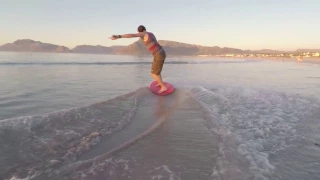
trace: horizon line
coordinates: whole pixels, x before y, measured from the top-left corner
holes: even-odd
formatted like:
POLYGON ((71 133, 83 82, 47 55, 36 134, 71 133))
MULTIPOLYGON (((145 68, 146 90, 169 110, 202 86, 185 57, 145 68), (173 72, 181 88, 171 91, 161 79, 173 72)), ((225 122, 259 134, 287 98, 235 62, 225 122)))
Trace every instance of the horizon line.
MULTIPOLYGON (((171 40, 164 40, 160 39, 157 41, 168 41, 185 44, 198 46, 207 47, 214 47, 227 48, 231 48, 238 49, 246 51, 247 50, 253 51, 266 50, 284 51, 290 52, 292 51, 296 51, 299 49, 320 50, 320 48, 300 48, 289 50, 270 49, 269 48, 253 49, 245 49, 233 47, 229 47, 225 46, 225 47, 215 45, 211 46, 205 46, 205 45, 189 43, 177 41, 171 40)), ((100 46, 105 47, 122 46, 128 46, 134 43, 119 45, 115 45, 107 46, 99 44, 94 45, 86 44, 80 44, 73 46, 75 47, 65 46, 67 45, 54 44, 50 42, 46 42, 38 40, 36 40, 28 38, 24 38, 22 39, 18 39, 12 42, 6 43, 5 43, 1 45, 0 46, 2 46, 6 44, 11 44, 17 41, 22 40, 29 40, 37 42, 49 44, 66 47, 67 48, 70 50, 71 50, 77 47, 77 46, 81 46, 85 45, 90 46, 100 46)), ((140 41, 138 40, 133 43, 140 41)))

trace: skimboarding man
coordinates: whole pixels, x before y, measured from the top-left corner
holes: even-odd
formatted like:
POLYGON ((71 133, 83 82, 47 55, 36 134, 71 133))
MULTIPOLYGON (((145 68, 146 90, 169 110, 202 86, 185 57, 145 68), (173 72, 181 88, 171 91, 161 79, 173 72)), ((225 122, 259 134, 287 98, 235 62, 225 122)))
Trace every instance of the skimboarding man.
POLYGON ((143 42, 153 56, 154 57, 151 70, 151 74, 154 79, 158 82, 157 86, 161 86, 161 88, 158 93, 161 93, 167 90, 167 89, 162 80, 161 73, 164 62, 166 58, 166 53, 162 46, 159 44, 154 34, 150 32, 147 32, 145 27, 142 25, 140 25, 137 30, 138 30, 138 33, 132 34, 114 35, 109 38, 113 40, 121 38, 127 38, 140 37, 143 41, 143 42))

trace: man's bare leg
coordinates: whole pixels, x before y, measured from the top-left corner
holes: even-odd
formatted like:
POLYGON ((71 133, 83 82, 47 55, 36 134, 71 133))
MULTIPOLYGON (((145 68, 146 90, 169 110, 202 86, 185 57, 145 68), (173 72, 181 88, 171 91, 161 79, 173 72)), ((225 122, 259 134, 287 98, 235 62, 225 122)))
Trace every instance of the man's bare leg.
MULTIPOLYGON (((162 74, 158 75, 161 81, 163 82, 161 75, 162 74)), ((157 80, 158 84, 154 86, 156 86, 156 87, 160 86, 159 82, 157 80)))
POLYGON ((151 74, 154 79, 158 82, 158 86, 157 84, 158 87, 160 84, 161 88, 158 92, 161 93, 167 90, 166 86, 164 85, 162 79, 161 75, 151 74))

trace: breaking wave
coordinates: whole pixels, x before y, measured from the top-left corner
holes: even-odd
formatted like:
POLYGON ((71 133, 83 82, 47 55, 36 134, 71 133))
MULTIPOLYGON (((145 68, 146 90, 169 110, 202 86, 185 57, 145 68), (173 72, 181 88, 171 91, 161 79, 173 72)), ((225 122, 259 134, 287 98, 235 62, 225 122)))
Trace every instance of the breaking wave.
POLYGON ((219 158, 212 175, 213 179, 247 179, 267 180, 268 179, 302 179, 312 176, 319 178, 316 169, 320 168, 319 164, 305 162, 306 159, 320 159, 319 150, 314 146, 319 139, 320 129, 316 129, 309 135, 310 129, 306 130, 305 125, 309 123, 315 125, 320 123, 315 121, 319 117, 320 103, 317 99, 285 94, 272 91, 235 87, 222 87, 213 89, 201 87, 191 89, 190 93, 201 105, 208 113, 207 126, 213 132, 220 135, 221 140, 219 146, 219 158), (304 153, 306 149, 309 149, 308 153, 304 153), (310 153, 310 147, 314 152, 310 153), (304 167, 308 165, 308 170, 304 167))

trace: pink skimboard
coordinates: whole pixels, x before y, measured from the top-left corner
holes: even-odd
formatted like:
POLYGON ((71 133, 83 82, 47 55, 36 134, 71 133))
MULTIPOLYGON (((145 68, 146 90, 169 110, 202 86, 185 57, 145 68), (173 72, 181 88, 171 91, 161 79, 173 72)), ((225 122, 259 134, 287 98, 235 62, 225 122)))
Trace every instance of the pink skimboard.
POLYGON ((155 81, 154 81, 150 84, 150 88, 151 92, 152 92, 157 95, 162 96, 168 95, 174 92, 174 88, 173 85, 172 85, 168 83, 164 82, 164 84, 167 88, 167 90, 161 93, 158 93, 158 92, 161 88, 161 86, 156 87, 157 84, 159 84, 155 81))

